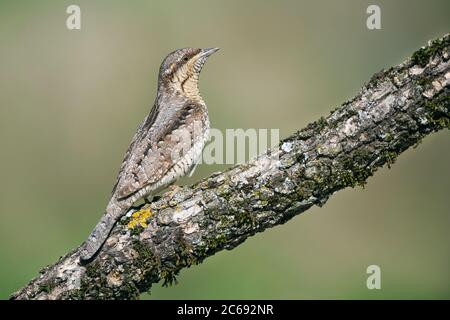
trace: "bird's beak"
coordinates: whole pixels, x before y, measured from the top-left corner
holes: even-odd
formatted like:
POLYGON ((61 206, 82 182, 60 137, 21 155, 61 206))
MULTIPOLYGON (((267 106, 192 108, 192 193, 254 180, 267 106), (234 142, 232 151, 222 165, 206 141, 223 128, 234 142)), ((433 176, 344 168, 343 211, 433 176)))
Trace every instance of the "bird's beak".
POLYGON ((200 53, 200 57, 205 59, 220 49, 218 48, 204 48, 206 49, 202 49, 200 53))

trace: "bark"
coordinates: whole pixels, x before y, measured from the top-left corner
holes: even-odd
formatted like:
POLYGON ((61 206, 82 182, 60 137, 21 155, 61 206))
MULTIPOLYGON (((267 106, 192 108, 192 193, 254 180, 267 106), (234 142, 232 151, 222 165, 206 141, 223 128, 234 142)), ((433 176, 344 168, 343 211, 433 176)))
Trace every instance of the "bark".
POLYGON ((322 206, 334 192, 348 187, 363 186, 379 167, 392 165, 399 154, 413 146, 417 146, 426 135, 450 127, 450 35, 447 34, 417 51, 401 65, 377 73, 361 90, 358 95, 324 117, 280 142, 279 147, 268 151, 248 163, 236 166, 225 172, 214 174, 192 186, 165 193, 159 200, 147 206, 136 217, 125 217, 116 225, 102 250, 92 262, 86 265, 80 265, 77 249, 67 254, 56 263, 43 269, 39 276, 13 295, 11 299, 133 299, 161 280, 168 284, 172 283, 180 270, 202 262, 206 258, 224 249, 231 250, 256 233, 285 222, 315 205, 322 206))

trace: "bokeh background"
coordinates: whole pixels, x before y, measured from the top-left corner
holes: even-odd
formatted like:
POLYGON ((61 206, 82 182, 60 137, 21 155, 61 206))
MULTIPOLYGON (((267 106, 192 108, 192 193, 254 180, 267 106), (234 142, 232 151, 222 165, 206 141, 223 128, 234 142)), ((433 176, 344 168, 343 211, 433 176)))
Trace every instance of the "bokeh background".
MULTIPOLYGON (((448 0, 413 1, 409 0, 385 1, 342 0, 338 1, 113 1, 109 0, 37 1, 2 1, 0 8, 0 298, 6 298, 36 275, 39 270, 82 242, 90 232, 103 211, 125 150, 136 128, 153 103, 158 69, 163 57, 174 49, 187 46, 204 47, 218 46, 223 49, 208 60, 201 77, 201 92, 209 108, 212 125, 217 128, 279 128, 282 138, 315 120, 357 93, 360 88, 376 71, 399 63, 428 40, 450 32, 450 4, 448 0), (71 4, 80 5, 82 12, 82 30, 73 32, 65 29, 66 9, 71 4), (371 31, 366 28, 366 9, 371 3, 381 6, 382 30, 371 31)), ((175 286, 164 288, 159 283, 146 298, 216 298, 333 299, 450 298, 450 166, 450 133, 446 131, 429 136, 420 146, 401 155, 392 169, 382 168, 364 188, 348 189, 334 195, 323 208, 313 208, 286 224, 256 235, 234 250, 217 254, 200 265, 182 271, 175 286), (382 290, 366 289, 366 267, 372 264, 380 265, 382 272, 382 290)), ((189 184, 227 166, 202 164, 191 178, 182 180, 181 184, 189 184)))

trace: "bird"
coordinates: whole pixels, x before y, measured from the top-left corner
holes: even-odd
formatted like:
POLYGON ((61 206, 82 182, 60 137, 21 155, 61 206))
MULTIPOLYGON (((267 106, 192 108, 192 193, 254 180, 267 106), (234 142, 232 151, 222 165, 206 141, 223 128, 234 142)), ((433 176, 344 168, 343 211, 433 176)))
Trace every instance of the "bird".
POLYGON ((200 73, 207 59, 220 48, 183 48, 174 51, 167 55, 160 66, 158 78, 157 93, 153 106, 138 128, 126 152, 104 214, 80 249, 80 263, 87 263, 93 259, 102 247, 117 221, 129 211, 136 202, 141 199, 146 199, 174 183, 179 178, 192 172, 201 157, 202 151, 209 137, 210 124, 207 107, 200 94, 198 85, 200 73))

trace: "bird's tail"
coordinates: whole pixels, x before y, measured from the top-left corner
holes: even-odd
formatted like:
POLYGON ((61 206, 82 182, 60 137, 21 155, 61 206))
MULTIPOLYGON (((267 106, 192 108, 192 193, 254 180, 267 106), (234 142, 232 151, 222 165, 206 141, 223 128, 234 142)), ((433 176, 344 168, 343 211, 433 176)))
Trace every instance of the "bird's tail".
POLYGON ((91 233, 87 240, 83 244, 80 251, 80 262, 85 263, 90 261, 101 248, 108 237, 111 231, 116 223, 122 216, 126 210, 125 210, 114 203, 110 203, 108 206, 106 211, 91 233))

